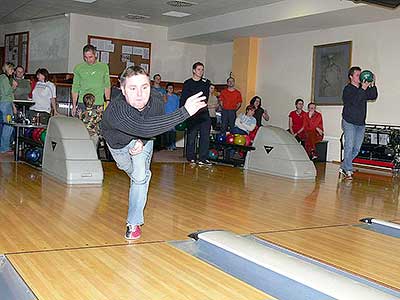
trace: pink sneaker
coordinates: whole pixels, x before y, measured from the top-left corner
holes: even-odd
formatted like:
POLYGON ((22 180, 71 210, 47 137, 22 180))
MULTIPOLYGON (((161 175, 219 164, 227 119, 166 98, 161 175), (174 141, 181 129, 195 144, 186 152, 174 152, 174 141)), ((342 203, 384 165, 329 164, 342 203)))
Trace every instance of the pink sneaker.
POLYGON ((141 236, 141 227, 138 225, 127 225, 127 229, 125 234, 125 238, 128 240, 135 240, 140 238, 141 236))

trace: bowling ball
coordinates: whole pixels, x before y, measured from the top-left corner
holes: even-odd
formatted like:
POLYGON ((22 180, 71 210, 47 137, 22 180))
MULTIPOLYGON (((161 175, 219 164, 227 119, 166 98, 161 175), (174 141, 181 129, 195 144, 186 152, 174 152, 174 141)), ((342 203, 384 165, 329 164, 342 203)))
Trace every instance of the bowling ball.
POLYGON ((368 70, 365 70, 361 72, 360 77, 360 81, 362 82, 366 81, 367 82, 372 82, 374 80, 374 76, 372 72, 368 70))
POLYGON ((218 151, 215 149, 210 149, 209 152, 209 158, 212 159, 217 159, 218 157, 218 151))
POLYGON ((216 138, 214 134, 211 134, 209 138, 210 142, 214 143, 216 140, 216 138))
POLYGON ((225 143, 226 141, 226 135, 222 134, 217 134, 216 138, 216 142, 219 143, 225 143))
POLYGON ((32 136, 31 136, 34 141, 39 141, 40 137, 41 128, 38 128, 34 129, 34 130, 32 134, 32 136))
POLYGON ((244 136, 246 140, 245 146, 250 146, 252 142, 250 136, 248 135, 244 135, 244 136))
POLYGON ((46 129, 44 128, 39 128, 36 134, 36 138, 35 141, 40 142, 41 140, 41 133, 46 129))
POLYGON ((36 140, 36 136, 38 132, 38 128, 36 128, 32 131, 31 138, 34 140, 36 140))
POLYGON ((27 138, 31 138, 32 132, 33 134, 33 128, 26 128, 24 132, 24 136, 27 138))
POLYGON ((235 136, 232 134, 227 134, 226 137, 226 143, 230 144, 234 144, 234 140, 235 136))
POLYGON ((235 134, 234 137, 234 144, 239 145, 245 145, 246 141, 245 137, 244 136, 239 134, 235 134))
POLYGON ((43 144, 45 143, 46 136, 47 132, 47 130, 43 130, 40 135, 40 139, 43 144))
POLYGON ((175 126, 175 129, 178 131, 184 131, 187 127, 186 123, 184 122, 182 123, 181 123, 175 126))
POLYGON ((40 158, 40 154, 38 150, 39 149, 28 149, 25 153, 25 157, 26 161, 32 163, 37 162, 40 158))

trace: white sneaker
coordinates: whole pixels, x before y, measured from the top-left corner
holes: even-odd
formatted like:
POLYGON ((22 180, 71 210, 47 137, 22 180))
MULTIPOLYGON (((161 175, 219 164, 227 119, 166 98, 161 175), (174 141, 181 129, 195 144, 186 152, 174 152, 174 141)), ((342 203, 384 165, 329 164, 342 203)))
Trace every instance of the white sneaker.
POLYGON ((353 172, 351 171, 347 171, 346 173, 346 177, 344 177, 348 180, 352 180, 353 179, 352 174, 353 176, 353 172))
POLYGON ((198 163, 199 166, 212 166, 212 163, 208 160, 200 160, 198 163))

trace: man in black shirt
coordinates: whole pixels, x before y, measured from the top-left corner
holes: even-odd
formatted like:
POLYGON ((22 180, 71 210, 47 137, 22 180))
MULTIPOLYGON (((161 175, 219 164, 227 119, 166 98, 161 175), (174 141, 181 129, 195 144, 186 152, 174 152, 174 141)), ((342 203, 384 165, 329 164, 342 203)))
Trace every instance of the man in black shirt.
MULTIPOLYGON (((209 141, 209 137, 211 126, 211 118, 210 120, 208 109, 205 107, 187 121, 187 146, 186 157, 188 161, 194 164, 196 161, 195 150, 197 133, 200 132, 199 149, 199 158, 198 165, 211 165, 211 163, 208 159, 209 141)), ((208 79, 203 78, 204 70, 204 65, 200 62, 196 62, 192 68, 192 78, 186 80, 183 85, 182 94, 180 100, 181 106, 185 104, 189 96, 197 93, 201 91, 206 98, 207 103, 209 95, 209 90, 211 83, 208 79)))
POLYGON ((198 93, 188 98, 184 106, 170 115, 165 115, 164 104, 149 97, 151 88, 149 77, 141 67, 133 66, 127 68, 121 76, 121 94, 111 101, 104 113, 101 125, 101 131, 117 164, 118 168, 126 172, 130 178, 129 206, 125 239, 138 239, 141 235, 141 226, 144 222, 143 212, 147 199, 147 194, 151 176, 150 165, 153 148, 153 142, 150 138, 167 131, 196 113, 200 109, 206 106, 205 97, 198 93))
POLYGON ((350 81, 343 91, 343 98, 342 127, 344 134, 344 158, 339 172, 344 175, 347 179, 351 180, 353 171, 352 162, 359 152, 364 138, 366 114, 367 112, 367 101, 376 99, 378 95, 376 86, 375 85, 375 77, 373 82, 360 81, 361 67, 352 67, 349 69, 348 76, 350 81))

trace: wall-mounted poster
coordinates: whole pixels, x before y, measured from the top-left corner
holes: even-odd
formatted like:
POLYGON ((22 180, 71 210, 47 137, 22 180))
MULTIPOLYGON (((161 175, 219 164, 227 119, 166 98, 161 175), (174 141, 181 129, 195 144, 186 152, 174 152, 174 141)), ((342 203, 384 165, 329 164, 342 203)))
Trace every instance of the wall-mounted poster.
POLYGON ((27 72, 28 68, 29 44, 29 32, 20 32, 18 33, 6 34, 4 43, 5 47, 4 52, 5 62, 12 62, 15 66, 20 65, 24 67, 27 72))
POLYGON ((314 46, 313 76, 312 81, 313 84, 312 89, 312 101, 319 105, 343 105, 342 98, 342 92, 344 87, 348 82, 347 74, 351 63, 351 58, 352 42, 350 41, 314 46))

